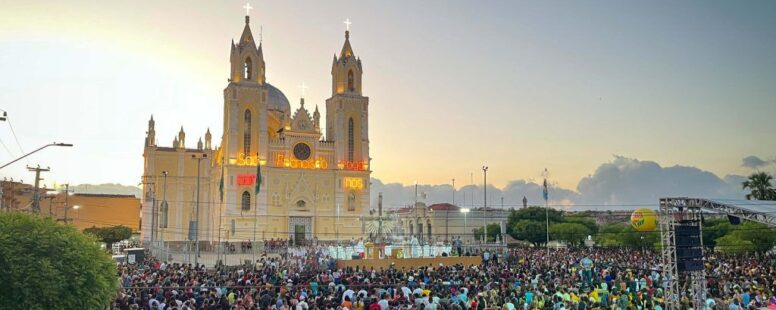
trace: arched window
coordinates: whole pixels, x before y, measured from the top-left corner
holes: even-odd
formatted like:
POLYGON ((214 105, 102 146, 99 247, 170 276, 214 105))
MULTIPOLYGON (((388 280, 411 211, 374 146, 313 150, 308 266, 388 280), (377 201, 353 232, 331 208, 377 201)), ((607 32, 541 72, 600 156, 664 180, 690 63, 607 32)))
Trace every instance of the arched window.
POLYGON ((347 78, 348 80, 348 91, 353 92, 355 88, 354 87, 354 75, 352 70, 350 70, 349 69, 347 78))
POLYGON ((251 200, 250 193, 246 191, 242 193, 242 201, 241 199, 242 205, 242 211, 249 211, 250 209, 251 200))
POLYGON ((251 57, 247 57, 244 64, 244 78, 247 80, 251 80, 252 78, 252 62, 250 58, 251 57))
POLYGON ((353 162, 354 158, 354 121, 352 117, 350 117, 348 123, 348 161, 353 162))
POLYGON ((168 224, 168 214, 169 210, 168 209, 168 205, 167 201, 163 201, 161 204, 160 211, 159 227, 162 228, 167 228, 168 224))
POLYGON ((356 207, 356 197, 354 193, 350 193, 348 199, 348 211, 355 211, 356 207))
POLYGON ((298 200, 296 204, 298 208, 302 209, 305 208, 306 204, 307 203, 303 200, 298 200))
POLYGON ((247 109, 246 110, 244 116, 244 148, 243 153, 244 153, 246 157, 250 156, 251 134, 251 111, 247 109))

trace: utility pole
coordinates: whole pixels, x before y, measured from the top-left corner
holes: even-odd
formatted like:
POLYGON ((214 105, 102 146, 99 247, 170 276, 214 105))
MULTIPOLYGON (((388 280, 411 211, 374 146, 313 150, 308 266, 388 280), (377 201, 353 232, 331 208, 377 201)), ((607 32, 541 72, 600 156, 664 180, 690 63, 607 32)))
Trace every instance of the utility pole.
POLYGON ((69 187, 69 183, 67 184, 65 184, 65 192, 64 219, 65 224, 67 224, 68 220, 68 218, 67 213, 69 208, 68 201, 68 197, 70 192, 69 187))
MULTIPOLYGON (((167 177, 169 173, 169 172, 165 170, 165 171, 162 172, 164 178, 163 185, 163 194, 162 207, 169 213, 168 204, 166 200, 167 182, 167 177)), ((163 225, 162 225, 161 221, 158 220, 158 210, 154 215, 155 220, 156 219, 160 222, 158 226, 161 227, 166 228, 167 226, 167 216, 165 213, 165 217, 164 219, 165 221, 163 225)), ((158 228, 155 224, 154 230, 152 230, 152 236, 154 236, 154 240, 156 240, 156 236, 155 235, 158 230, 158 228)))
POLYGON ((40 213, 40 201, 39 184, 42 179, 40 177, 40 172, 48 172, 51 170, 48 168, 42 168, 38 165, 37 167, 27 167, 28 171, 35 171, 35 178, 33 198, 33 202, 32 209, 33 213, 38 214, 40 213))
POLYGON ((482 169, 484 174, 484 206, 482 210, 483 228, 483 243, 484 245, 487 241, 487 226, 485 217, 485 213, 487 208, 487 174, 488 166, 483 165, 482 169))
POLYGON ((196 188, 197 186, 196 195, 197 193, 196 202, 196 214, 195 239, 196 245, 195 266, 199 267, 198 264, 198 259, 200 255, 199 233, 200 225, 200 179, 200 168, 202 159, 207 159, 207 154, 204 153, 198 156, 196 155, 192 155, 192 158, 197 160, 197 177, 196 188))

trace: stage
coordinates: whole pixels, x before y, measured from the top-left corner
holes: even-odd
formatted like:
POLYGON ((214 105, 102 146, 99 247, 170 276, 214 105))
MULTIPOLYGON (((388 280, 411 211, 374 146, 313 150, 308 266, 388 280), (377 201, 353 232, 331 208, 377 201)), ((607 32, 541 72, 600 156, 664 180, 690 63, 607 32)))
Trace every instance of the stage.
POLYGON ((363 259, 337 260, 337 268, 355 267, 359 266, 368 269, 373 268, 377 270, 390 268, 393 263, 394 268, 399 269, 403 269, 416 268, 424 266, 432 266, 436 267, 441 264, 447 266, 460 264, 466 266, 477 265, 481 265, 481 256, 454 256, 452 257, 435 257, 413 258, 396 258, 386 257, 382 259, 363 259))

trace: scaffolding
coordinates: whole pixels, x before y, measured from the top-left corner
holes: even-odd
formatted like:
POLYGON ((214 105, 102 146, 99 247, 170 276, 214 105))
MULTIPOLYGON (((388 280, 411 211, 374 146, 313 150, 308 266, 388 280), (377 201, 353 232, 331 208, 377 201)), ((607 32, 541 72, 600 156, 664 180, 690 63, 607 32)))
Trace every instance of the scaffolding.
MULTIPOLYGON (((776 227, 776 201, 761 201, 741 200, 688 198, 684 198, 661 198, 659 209, 659 224, 661 236, 663 271, 663 286, 665 290, 665 297, 666 309, 681 309, 680 300, 680 281, 689 282, 693 305, 695 309, 703 309, 706 298, 706 281, 704 269, 696 271, 689 271, 679 274, 677 256, 676 227, 680 225, 687 226, 697 226, 702 237, 702 213, 704 210, 719 214, 724 214, 776 227)), ((700 244, 702 252, 703 245, 702 239, 700 244)))

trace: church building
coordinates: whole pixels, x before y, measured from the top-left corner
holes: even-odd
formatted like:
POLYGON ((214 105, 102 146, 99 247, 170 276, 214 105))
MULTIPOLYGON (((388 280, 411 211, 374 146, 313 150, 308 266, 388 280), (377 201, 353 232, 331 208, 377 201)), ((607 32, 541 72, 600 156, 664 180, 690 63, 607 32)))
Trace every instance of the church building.
POLYGON ((298 241, 314 239, 327 240, 358 238, 362 236, 362 224, 359 219, 368 214, 370 198, 369 194, 370 166, 368 130, 368 98, 362 95, 362 64, 352 49, 347 30, 341 52, 334 55, 331 69, 332 93, 323 106, 326 110, 325 129, 323 133, 318 104, 313 107, 301 100, 299 108, 292 112, 286 95, 268 81, 262 44, 253 38, 249 19, 247 15, 240 39, 230 45, 230 62, 228 83, 223 91, 223 134, 219 145, 213 145, 210 129, 193 144, 182 127, 169 146, 158 145, 153 116, 149 119, 143 154, 144 159, 142 213, 142 237, 144 241, 225 241, 234 242, 280 238, 298 241))

